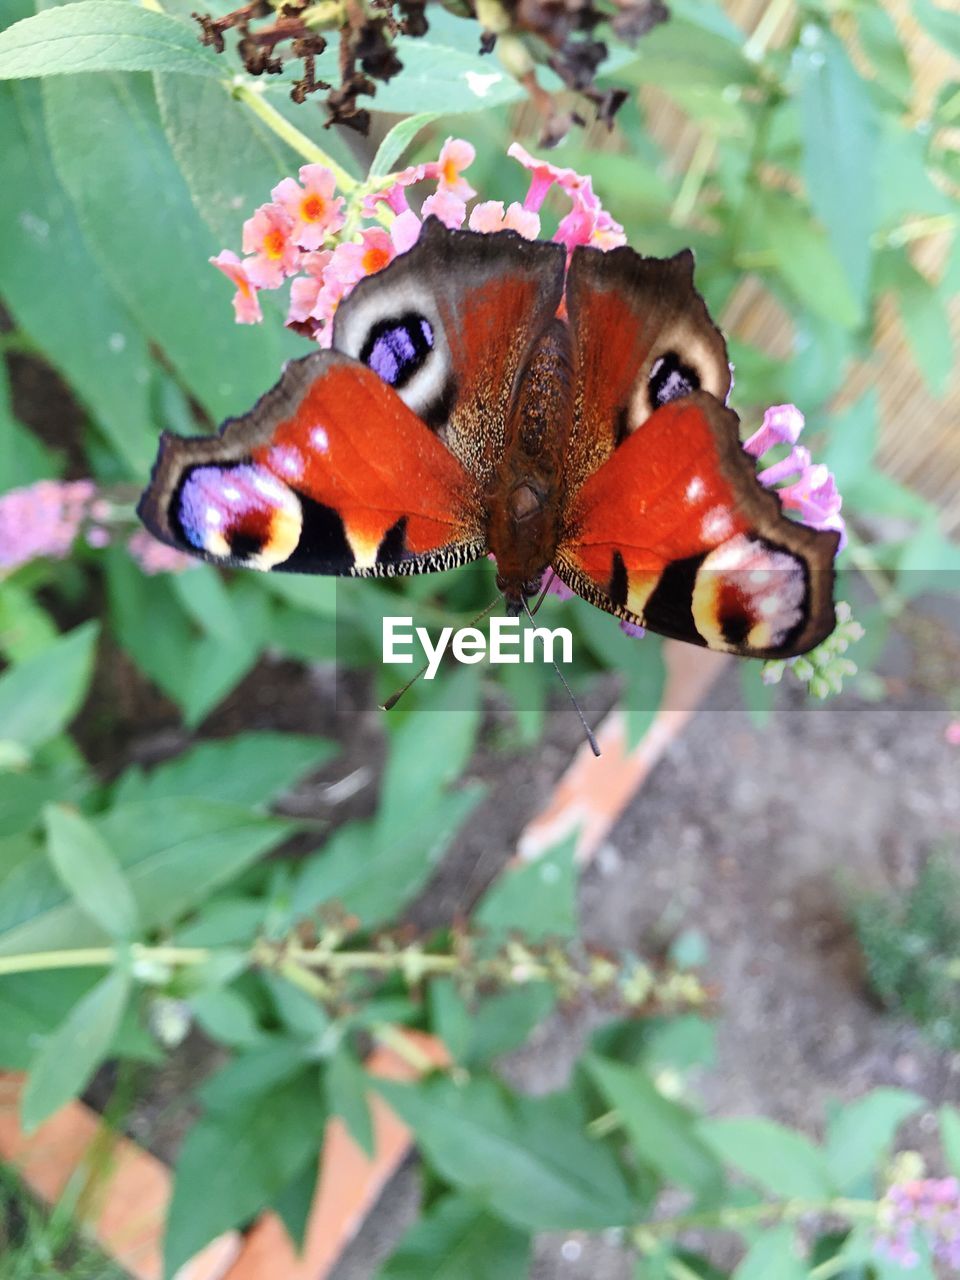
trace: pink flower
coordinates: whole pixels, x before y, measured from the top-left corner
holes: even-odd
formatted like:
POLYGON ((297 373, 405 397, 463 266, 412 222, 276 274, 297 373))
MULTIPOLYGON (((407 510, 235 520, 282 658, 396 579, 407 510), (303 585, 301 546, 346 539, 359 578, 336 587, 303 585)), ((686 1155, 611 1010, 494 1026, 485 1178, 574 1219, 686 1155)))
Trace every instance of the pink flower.
POLYGON ((572 169, 558 167, 547 162, 538 160, 530 155, 521 144, 514 142, 508 149, 507 155, 516 160, 532 174, 530 187, 524 202, 524 208, 535 212, 539 211, 551 187, 555 184, 559 185, 571 198, 585 186, 590 186, 589 179, 578 174, 572 169))
POLYGON ((140 529, 132 534, 127 544, 128 553, 137 561, 144 573, 151 576, 161 573, 177 573, 196 566, 198 562, 193 558, 157 540, 146 529, 140 529))
POLYGON ((243 324, 252 324, 262 321, 262 313, 257 294, 257 287, 248 276, 246 266, 236 254, 229 250, 223 250, 220 254, 208 260, 225 274, 237 287, 233 300, 236 322, 243 324))
POLYGON ((431 215, 437 216, 448 228, 458 229, 462 226, 466 216, 466 206, 465 201, 442 185, 436 193, 428 197, 423 203, 421 210, 422 216, 426 218, 431 215))
POLYGON ((743 445, 744 449, 758 460, 769 450, 779 444, 795 445, 805 425, 804 416, 796 406, 791 404, 785 404, 770 407, 765 411, 762 425, 743 445))
POLYGON ((374 274, 386 267, 396 254, 396 248, 390 234, 380 226, 361 230, 359 240, 338 245, 323 272, 324 285, 333 288, 341 286, 340 296, 365 276, 374 274))
POLYGON ((609 213, 601 208, 598 212, 597 218, 591 234, 591 238, 589 243, 605 252, 613 248, 627 243, 627 238, 623 226, 613 219, 609 213))
POLYGON ((393 175, 393 180, 390 185, 364 196, 361 207, 363 215, 367 217, 376 217, 378 213, 377 206, 381 202, 386 204, 397 216, 409 210, 406 188, 428 178, 435 180, 439 175, 439 163, 433 162, 409 167, 393 175))
POLYGON ((397 254, 403 253, 412 247, 419 237, 422 227, 421 221, 412 210, 407 209, 399 214, 390 226, 390 235, 397 254))
POLYGON ((521 204, 514 202, 504 211, 503 201, 488 201, 475 205, 471 212, 468 224, 471 230, 487 233, 497 232, 506 229, 511 229, 528 239, 536 239, 540 230, 540 218, 537 213, 525 209, 521 204))
POLYGON ((95 485, 89 480, 70 482, 43 480, 29 486, 12 490, 0 496, 0 573, 9 572, 40 556, 62 558, 67 555, 89 510, 89 505, 95 496, 95 485))
POLYGON ((442 147, 438 162, 438 173, 439 189, 457 197, 466 202, 477 193, 461 175, 461 171, 473 164, 476 155, 475 148, 468 141, 448 137, 442 147))
POLYGON ((960 1269, 960 1182, 954 1177, 939 1179, 917 1179, 891 1185, 881 1204, 882 1231, 876 1242, 877 1251, 904 1268, 914 1267, 921 1261, 914 1242, 917 1235, 924 1237, 934 1258, 948 1269, 960 1269))
POLYGON ((291 239, 304 250, 317 250, 327 236, 334 234, 344 226, 343 198, 335 196, 335 179, 333 173, 321 164, 310 164, 300 167, 299 176, 302 187, 292 178, 283 179, 271 192, 273 201, 285 211, 292 223, 291 239))
POLYGON ((255 255, 244 263, 249 280, 261 288, 277 288, 286 277, 293 274, 299 269, 301 254, 292 237, 293 220, 283 207, 273 204, 266 204, 259 207, 251 218, 244 223, 242 246, 245 253, 255 255))
POLYGON ((787 456, 757 473, 761 483, 774 490, 784 507, 797 513, 802 523, 814 529, 839 531, 838 551, 842 550, 847 541, 845 523, 841 514, 842 500, 834 477, 825 465, 813 463, 809 451, 796 443, 805 425, 802 413, 794 405, 777 405, 765 412, 762 426, 742 445, 747 452, 758 459, 775 446, 788 443, 792 446, 787 456))

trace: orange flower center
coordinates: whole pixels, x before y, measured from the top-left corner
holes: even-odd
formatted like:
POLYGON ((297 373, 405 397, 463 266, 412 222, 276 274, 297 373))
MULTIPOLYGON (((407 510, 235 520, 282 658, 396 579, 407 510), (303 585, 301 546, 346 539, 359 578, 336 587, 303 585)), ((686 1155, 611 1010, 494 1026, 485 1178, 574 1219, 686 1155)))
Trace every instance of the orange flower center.
POLYGON ((455 162, 451 157, 445 161, 442 171, 442 179, 445 184, 449 185, 453 185, 459 180, 459 171, 455 162))
POLYGON ((390 259, 388 251, 386 249, 378 247, 370 247, 364 253, 362 259, 362 263, 364 270, 367 274, 372 274, 380 270, 387 265, 390 259))
POLYGON ((284 252, 286 240, 285 236, 282 230, 275 228, 266 233, 263 240, 263 250, 267 257, 274 259, 278 259, 282 257, 284 252))
POLYGON ((320 195, 312 192, 307 194, 301 202, 300 213, 302 220, 308 222, 318 222, 324 218, 327 207, 327 201, 320 195))

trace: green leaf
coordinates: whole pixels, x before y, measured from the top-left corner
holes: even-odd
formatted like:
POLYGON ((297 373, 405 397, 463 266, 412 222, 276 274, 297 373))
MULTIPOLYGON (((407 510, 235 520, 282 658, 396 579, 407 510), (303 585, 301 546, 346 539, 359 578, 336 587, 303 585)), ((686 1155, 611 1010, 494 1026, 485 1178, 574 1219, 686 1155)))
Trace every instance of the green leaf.
POLYGON ((189 1003, 197 1022, 211 1038, 231 1047, 244 1047, 259 1043, 264 1038, 255 1015, 249 1003, 235 990, 228 988, 203 990, 190 998, 189 1003))
MULTIPOLYGON (((221 244, 239 249, 243 221, 268 198, 271 188, 283 178, 295 174, 303 159, 231 96, 227 83, 157 74, 155 84, 162 123, 176 159, 198 211, 221 244)), ((271 295, 264 293, 261 300, 267 302, 271 295)))
POLYGON ((322 1143, 325 1112, 312 1072, 258 1097, 255 1104, 202 1116, 188 1132, 177 1161, 164 1248, 166 1273, 171 1275, 212 1239, 231 1228, 240 1226, 278 1196, 311 1161, 315 1161, 322 1143))
POLYGON ((66 74, 118 71, 174 71, 193 75, 224 76, 224 69, 199 42, 197 31, 168 16, 118 0, 81 0, 75 3, 46 10, 14 24, 0 34, 0 79, 66 74))
MULTIPOLYGON (((100 980, 94 969, 75 969, 24 973, 5 976, 0 984, 0 1066, 10 1070, 28 1071, 41 1043, 67 1018, 72 1009, 100 980)), ((123 1016, 110 1052, 116 1056, 152 1062, 162 1059, 151 1036, 141 1027, 137 1005, 131 1002, 123 1016)))
POLYGON ((884 253, 878 286, 893 291, 912 355, 931 392, 936 396, 944 395, 954 369, 954 353, 947 307, 939 289, 914 267, 905 251, 884 253))
POLYGON ((720 1159, 738 1170, 776 1197, 785 1198, 823 1199, 831 1195, 831 1184, 823 1154, 806 1138, 771 1121, 760 1118, 701 1120, 696 1129, 697 1134, 720 1159))
POLYGON ((876 452, 878 437, 879 412, 876 390, 871 387, 853 404, 842 413, 832 417, 829 427, 829 439, 827 447, 820 457, 822 461, 833 473, 845 498, 869 469, 876 452))
POLYGON ((784 193, 759 187, 751 192, 748 210, 753 232, 760 246, 774 258, 779 275, 787 287, 802 304, 816 315, 846 328, 855 328, 860 324, 863 312, 836 256, 823 233, 796 199, 784 193))
POLYGON ((336 754, 337 745, 325 739, 270 732, 249 732, 233 738, 199 743, 177 758, 156 766, 145 776, 138 771, 130 771, 120 780, 114 799, 124 803, 178 796, 245 805, 251 808, 267 805, 290 789, 300 777, 323 766, 336 754))
POLYGON ((137 933, 139 926, 138 912, 132 893, 113 852, 93 825, 78 812, 59 805, 50 805, 45 811, 48 855, 62 884, 84 912, 113 938, 130 939, 137 933))
MULTIPOLYGON (((256 627, 242 626, 228 643, 195 634, 176 598, 171 582, 144 575, 123 548, 110 548, 107 554, 107 581, 113 625, 124 648, 142 670, 179 704, 188 725, 197 725, 251 668, 258 655, 256 627)), ((262 592, 255 593, 261 604, 266 603, 262 592)))
POLYGON ((262 1096, 271 1094, 303 1074, 305 1062, 304 1047, 284 1037, 274 1036, 236 1056, 224 1067, 203 1081, 197 1092, 198 1097, 206 1110, 229 1117, 237 1112, 251 1109, 262 1096))
POLYGON ((0 676, 0 721, 3 737, 32 749, 48 741, 68 725, 82 704, 91 677, 98 629, 97 623, 89 622, 66 634, 31 658, 14 665, 0 676))
POLYGON ((303 1252, 316 1193, 320 1167, 319 1162, 308 1162, 273 1200, 272 1207, 281 1219, 286 1230, 299 1253, 303 1252))
POLYGON ((878 1088, 855 1102, 839 1107, 831 1117, 828 1126, 826 1145, 827 1166, 833 1185, 843 1194, 851 1194, 861 1181, 875 1171, 889 1148, 900 1124, 924 1105, 923 1099, 910 1092, 893 1088, 878 1088))
POLYGON ((372 1159, 375 1149, 375 1141, 372 1121, 367 1095, 369 1088, 368 1078, 360 1065, 345 1046, 341 1047, 329 1062, 324 1077, 328 1107, 331 1113, 341 1118, 351 1136, 362 1150, 372 1159))
POLYGON ((881 4, 868 4, 859 7, 856 12, 857 31, 862 48, 878 74, 878 82, 902 103, 908 102, 912 94, 913 83, 909 64, 895 24, 886 9, 881 4))
POLYGON ((438 681, 426 696, 427 701, 406 717, 391 734, 388 757, 384 772, 377 823, 382 831, 408 821, 459 776, 472 753, 480 722, 480 679, 476 668, 464 667, 438 681))
POLYGON ((800 77, 799 104, 803 132, 805 180, 812 206, 826 227, 829 241, 859 305, 865 301, 869 287, 871 254, 870 239, 876 223, 875 193, 877 174, 877 128, 874 104, 867 85, 854 70, 843 44, 827 30, 810 23, 792 61, 800 77))
POLYGON ((946 1162, 952 1174, 960 1177, 960 1112, 954 1107, 945 1105, 940 1108, 939 1114, 941 1143, 946 1162))
POLYGON ((752 1246, 733 1274, 732 1280, 807 1280, 808 1270, 797 1255, 793 1229, 788 1226, 779 1226, 763 1232, 752 1246))
POLYGON ((21 1114, 24 1130, 31 1132, 56 1111, 81 1092, 110 1049, 119 1026, 131 988, 131 979, 128 973, 115 971, 105 977, 75 1005, 63 1023, 47 1038, 32 1064, 21 1102, 21 1114))
POLYGON ((396 1251, 376 1276, 376 1280, 504 1280, 525 1275, 529 1264, 530 1242, 528 1235, 487 1212, 481 1205, 465 1197, 449 1195, 441 1200, 407 1232, 396 1251))
POLYGON ((422 112, 400 121, 390 129, 384 137, 370 166, 370 175, 386 175, 395 170, 397 163, 409 147, 418 133, 427 125, 439 117, 437 112, 422 112))
POLYGON ((475 1078, 461 1086, 441 1077, 411 1087, 378 1080, 372 1083, 415 1133, 423 1154, 440 1175, 484 1203, 493 1213, 528 1230, 589 1230, 630 1223, 636 1211, 633 1197, 610 1150, 584 1136, 584 1119, 571 1095, 556 1094, 536 1099, 505 1094, 490 1079, 475 1078))
MULTIPOLYGON (((256 815, 238 806, 191 799, 172 799, 119 806, 93 822, 95 829, 115 852, 139 909, 143 928, 167 926, 247 867, 292 832, 292 824, 256 815)), ((103 934, 68 897, 49 865, 42 859, 17 868, 5 882, 0 905, 0 954, 92 944, 103 940, 103 934)))
POLYGON ((367 823, 351 823, 339 830, 324 849, 306 862, 292 892, 292 911, 297 918, 305 916, 325 902, 339 902, 369 926, 397 916, 402 907, 419 891, 448 846, 453 835, 480 800, 484 788, 476 786, 433 799, 431 806, 416 815, 411 811, 392 829, 367 823))
POLYGON ((700 1200, 713 1200, 722 1187, 722 1173, 718 1160, 696 1132, 694 1114, 663 1096, 643 1069, 611 1062, 598 1057, 590 1057, 585 1060, 586 1068, 611 1108, 618 1112, 638 1160, 668 1181, 693 1190, 700 1200))
POLYGON ((429 991, 432 1028, 456 1060, 467 1067, 485 1066, 497 1057, 518 1047, 526 1041, 534 1028, 551 1012, 557 1001, 556 991, 549 983, 537 982, 518 987, 487 997, 479 997, 469 1006, 450 980, 431 982, 429 991))
POLYGON ((517 867, 498 879, 482 897, 473 916, 474 922, 498 939, 512 932, 519 932, 525 939, 536 942, 548 937, 573 937, 576 933, 576 873, 574 861, 576 838, 571 837, 535 860, 517 867))
POLYGON ((46 122, 57 171, 73 202, 92 253, 102 273, 124 301, 144 331, 164 352, 181 378, 215 419, 245 409, 275 382, 285 357, 303 348, 278 322, 237 327, 231 314, 229 284, 207 261, 220 248, 197 212, 158 119, 151 81, 129 77, 100 75, 67 82, 60 77, 43 82, 46 122))
POLYGON ((955 12, 941 8, 929 0, 913 0, 913 13, 926 30, 941 47, 955 58, 960 58, 960 34, 955 12))

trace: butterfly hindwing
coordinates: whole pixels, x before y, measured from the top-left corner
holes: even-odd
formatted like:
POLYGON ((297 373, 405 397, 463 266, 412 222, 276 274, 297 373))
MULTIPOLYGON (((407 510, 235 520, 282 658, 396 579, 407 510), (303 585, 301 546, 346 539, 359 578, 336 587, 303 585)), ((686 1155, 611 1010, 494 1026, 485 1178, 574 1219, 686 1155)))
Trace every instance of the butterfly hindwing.
POLYGON ((335 317, 333 346, 371 366, 396 388, 398 395, 439 437, 483 487, 490 483, 502 456, 507 415, 530 348, 557 311, 563 291, 564 251, 559 244, 527 240, 510 230, 492 235, 449 229, 435 218, 428 218, 415 245, 378 274, 361 281, 339 307, 335 317))
POLYGON ((164 435, 150 485, 138 508, 146 525, 160 540, 216 563, 253 568, 361 576, 382 576, 446 568, 478 558, 485 550, 483 518, 474 481, 445 446, 374 371, 340 353, 326 350, 288 364, 279 383, 245 416, 227 423, 218 436, 191 438, 164 435))
POLYGON ((835 625, 832 591, 837 534, 813 531, 783 516, 778 499, 757 481, 753 461, 740 447, 737 415, 700 390, 657 408, 572 495, 563 514, 561 537, 554 568, 563 582, 600 608, 665 635, 729 652, 758 657, 784 657, 808 650, 827 636, 835 625))

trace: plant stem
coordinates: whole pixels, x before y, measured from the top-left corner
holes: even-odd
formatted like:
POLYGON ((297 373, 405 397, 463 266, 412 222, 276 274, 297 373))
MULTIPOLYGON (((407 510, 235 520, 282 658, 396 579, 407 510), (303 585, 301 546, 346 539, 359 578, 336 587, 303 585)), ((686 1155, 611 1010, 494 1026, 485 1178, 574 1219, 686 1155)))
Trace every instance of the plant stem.
POLYGON ((796 1199, 740 1207, 721 1209, 711 1213, 694 1214, 646 1223, 634 1233, 636 1243, 642 1248, 654 1240, 673 1238, 685 1231, 697 1229, 737 1229, 759 1223, 770 1218, 780 1222, 794 1222, 808 1216, 833 1214, 849 1219, 873 1219, 877 1212, 877 1201, 837 1197, 821 1201, 796 1199))
POLYGON ((373 1035, 382 1044, 391 1050, 419 1074, 425 1074, 434 1070, 438 1064, 419 1048, 416 1043, 399 1028, 389 1023, 377 1023, 371 1029, 373 1035))
POLYGON ((393 972, 414 965, 419 973, 426 975, 449 973, 458 970, 461 962, 457 956, 442 954, 436 955, 425 953, 366 951, 332 951, 322 948, 307 949, 295 945, 285 949, 284 954, 299 965, 309 968, 318 967, 333 973, 341 973, 353 971, 370 971, 393 972))
MULTIPOLYGON (((127 948, 113 946, 53 951, 0 957, 0 976, 21 973, 64 968, 109 967, 117 961, 127 948)), ((162 946, 153 947, 133 943, 129 949, 132 961, 147 960, 163 965, 195 965, 207 962, 212 954, 209 949, 162 946)))
POLYGON ((332 172, 339 188, 346 194, 352 193, 359 184, 348 172, 298 129, 287 121, 285 117, 242 77, 238 77, 232 81, 224 82, 225 87, 232 97, 242 102, 277 136, 308 162, 322 164, 332 172))
POLYGON ((745 43, 743 50, 744 56, 750 61, 756 63, 762 59, 783 18, 793 4, 793 0, 772 0, 763 13, 754 31, 745 43))
POLYGON ((669 216, 670 223, 680 226, 686 224, 694 208, 718 146, 716 134, 703 133, 697 143, 669 216))

